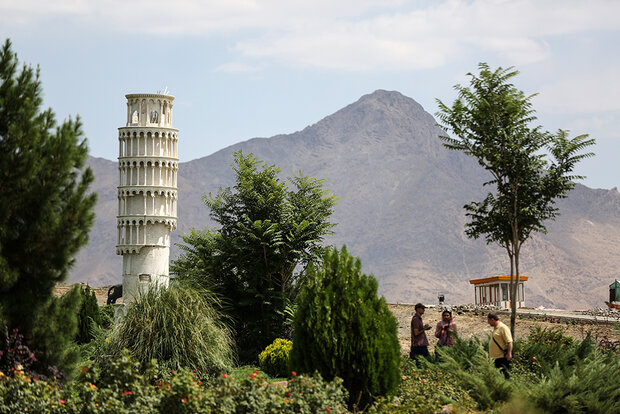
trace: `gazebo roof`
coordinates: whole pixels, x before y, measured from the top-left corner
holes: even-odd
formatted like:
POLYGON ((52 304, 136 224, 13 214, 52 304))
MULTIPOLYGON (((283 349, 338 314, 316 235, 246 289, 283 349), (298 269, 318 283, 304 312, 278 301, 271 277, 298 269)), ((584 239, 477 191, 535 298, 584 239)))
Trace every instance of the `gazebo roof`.
MULTIPOLYGON (((473 285, 479 284, 497 282, 509 282, 511 277, 509 276, 511 275, 501 275, 497 276, 494 276, 485 278, 469 280, 470 284, 475 284, 473 285)), ((519 281, 526 281, 528 280, 528 276, 519 275, 519 281)))
POLYGON ((616 288, 620 288, 620 282, 617 280, 615 280, 614 283, 613 283, 608 287, 611 289, 616 288))

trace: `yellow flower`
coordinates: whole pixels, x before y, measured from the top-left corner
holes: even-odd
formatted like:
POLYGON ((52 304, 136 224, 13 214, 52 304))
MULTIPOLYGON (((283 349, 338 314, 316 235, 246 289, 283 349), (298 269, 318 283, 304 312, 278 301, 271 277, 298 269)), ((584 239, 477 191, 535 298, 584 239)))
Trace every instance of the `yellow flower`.
POLYGON ((89 387, 92 389, 97 389, 97 386, 89 382, 89 387))

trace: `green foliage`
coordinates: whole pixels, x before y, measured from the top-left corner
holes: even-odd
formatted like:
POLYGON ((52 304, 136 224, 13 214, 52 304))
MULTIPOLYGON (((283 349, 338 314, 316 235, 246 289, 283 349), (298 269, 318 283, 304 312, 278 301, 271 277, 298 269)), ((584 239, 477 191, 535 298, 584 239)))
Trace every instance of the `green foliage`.
POLYGON ((171 271, 181 283, 212 290, 221 296, 226 310, 235 322, 234 331, 241 361, 255 361, 260 351, 278 337, 285 337, 288 329, 285 310, 294 301, 304 281, 306 267, 320 258, 323 238, 330 233, 333 226, 329 221, 336 198, 323 189, 323 181, 300 175, 289 179, 292 190, 279 177, 280 170, 257 159, 252 155, 244 156, 241 151, 235 153, 233 167, 237 181, 233 188, 221 188, 216 195, 209 194, 202 199, 210 210, 210 216, 220 227, 216 229, 192 232, 183 236, 182 255, 172 262, 171 271))
POLYGON ((289 362, 290 358, 290 354, 293 345, 291 341, 277 337, 273 343, 266 347, 264 351, 259 354, 259 364, 262 370, 263 370, 271 376, 278 377, 284 377, 288 375, 289 362))
POLYGON ((7 377, 0 374, 0 414, 9 414, 31 412, 35 413, 48 414, 60 412, 62 399, 60 390, 55 382, 39 381, 25 373, 21 372, 13 376, 7 377))
POLYGON ((104 305, 99 307, 99 317, 101 321, 101 326, 107 329, 111 327, 114 323, 115 313, 113 305, 104 305))
POLYGON ((620 358, 613 355, 604 356, 601 352, 595 351, 586 358, 562 369, 558 363, 536 387, 530 387, 526 392, 527 399, 531 405, 547 413, 615 413, 620 412, 620 389, 617 377, 620 367, 620 358))
POLYGON ((312 265, 308 271, 308 281, 299 298, 295 317, 293 348, 291 354, 291 367, 298 371, 308 373, 317 371, 328 380, 337 377, 342 378, 350 396, 350 404, 359 403, 358 407, 363 408, 376 397, 388 395, 395 392, 400 380, 399 368, 400 350, 397 334, 397 321, 388 308, 384 298, 377 298, 377 282, 373 276, 362 274, 360 260, 349 255, 345 247, 340 251, 333 249, 324 254, 322 267, 316 270, 312 265))
POLYGON ((488 357, 487 348, 476 338, 466 341, 457 338, 454 347, 443 347, 435 349, 440 359, 439 368, 448 372, 455 378, 460 387, 464 388, 482 410, 493 409, 505 402, 510 398, 514 390, 514 382, 506 381, 500 371, 495 368, 492 361, 488 357))
POLYGON ((282 413, 316 413, 320 412, 345 413, 346 392, 338 379, 329 383, 318 377, 296 376, 283 385, 271 385, 261 377, 257 371, 241 378, 236 378, 225 374, 204 383, 190 370, 183 369, 160 378, 157 373, 162 370, 153 361, 144 367, 125 350, 117 357, 110 359, 100 368, 96 367, 84 368, 78 380, 61 385, 54 382, 36 381, 21 372, 12 377, 0 376, 0 413, 34 412, 41 413, 110 413, 121 414, 144 413, 282 413))
POLYGON ((438 99, 439 111, 436 115, 446 130, 454 134, 454 139, 447 136, 440 137, 447 148, 460 151, 476 158, 479 164, 490 173, 491 179, 483 185, 494 185, 483 201, 470 203, 464 207, 470 220, 466 227, 466 234, 473 238, 484 236, 488 243, 496 243, 505 249, 509 257, 511 274, 517 276, 511 282, 511 301, 512 307, 511 330, 514 335, 514 321, 516 317, 516 285, 519 275, 519 258, 521 246, 533 232, 546 232, 545 221, 556 217, 559 213, 554 200, 564 197, 576 185, 575 181, 584 177, 572 174, 577 162, 594 154, 581 152, 595 143, 586 134, 569 139, 567 131, 559 130, 555 135, 542 131, 540 126, 530 126, 536 119, 531 100, 534 95, 527 96, 510 82, 519 73, 512 68, 491 70, 487 64, 480 63, 480 75, 468 74, 471 78, 470 87, 454 86, 459 95, 450 108, 438 99))
POLYGON ((183 367, 194 369, 201 375, 214 375, 231 367, 233 363, 233 345, 229 328, 224 323, 219 312, 206 298, 210 294, 189 288, 174 285, 166 289, 150 289, 140 294, 128 306, 126 315, 113 329, 109 339, 108 351, 113 355, 119 355, 124 348, 129 349, 133 358, 146 365, 151 359, 156 359, 167 369, 179 369, 183 367))
POLYGON ((286 386, 279 386, 271 385, 260 376, 257 370, 242 379, 226 375, 218 377, 212 384, 211 392, 215 395, 208 408, 214 412, 239 413, 327 413, 347 413, 345 403, 348 394, 342 385, 342 381, 337 378, 330 382, 324 381, 320 375, 310 376, 296 375, 287 382, 286 386))
POLYGON ((459 408, 464 411, 471 412, 476 405, 473 399, 460 387, 454 376, 428 365, 421 369, 410 358, 404 357, 401 363, 402 374, 401 381, 397 395, 393 398, 380 398, 367 412, 372 413, 401 413, 405 414, 412 413, 435 413, 440 412, 442 407, 448 405, 459 408))
POLYGON ((56 320, 48 324, 46 312, 58 310, 63 305, 52 298, 54 285, 65 279, 74 256, 87 241, 89 228, 93 225, 96 195, 88 193, 88 188, 93 179, 92 170, 83 166, 89 154, 79 118, 74 121, 70 119, 57 126, 52 109, 42 109, 43 95, 38 70, 26 65, 21 67, 8 39, 0 51, 0 304, 1 318, 11 329, 18 328, 41 363, 63 364, 64 356, 54 361, 45 361, 48 357, 65 353, 63 348, 52 349, 53 346, 65 346, 68 328, 61 323, 62 315, 53 315, 56 320))
POLYGON ((96 299, 95 291, 90 288, 87 284, 85 287, 80 287, 79 292, 82 298, 82 304, 78 313, 78 332, 76 338, 76 342, 79 344, 84 344, 90 342, 94 337, 93 329, 94 330, 96 326, 102 326, 102 316, 96 299))
POLYGON ((532 329, 526 341, 520 341, 518 345, 519 351, 512 363, 516 369, 524 372, 529 371, 537 375, 540 380, 550 375, 553 370, 557 368, 564 372, 573 370, 575 365, 595 354, 600 352, 592 338, 588 334, 583 341, 576 341, 572 338, 564 335, 564 331, 557 327, 552 329, 544 329, 538 328, 532 329))
POLYGON ((65 374, 72 375, 80 356, 79 348, 74 341, 78 330, 78 319, 77 315, 82 302, 82 298, 79 287, 75 286, 60 298, 52 296, 48 299, 40 313, 36 317, 32 334, 32 346, 38 361, 35 365, 40 373, 51 370, 48 375, 56 376, 56 368, 65 374))

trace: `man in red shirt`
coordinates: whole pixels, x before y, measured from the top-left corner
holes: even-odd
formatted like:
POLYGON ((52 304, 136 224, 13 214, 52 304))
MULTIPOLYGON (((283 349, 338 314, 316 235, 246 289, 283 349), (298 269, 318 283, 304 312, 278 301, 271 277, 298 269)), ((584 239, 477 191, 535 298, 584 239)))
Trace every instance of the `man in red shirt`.
POLYGON ((415 313, 411 321, 411 336, 412 340, 411 343, 410 358, 414 359, 418 355, 428 357, 429 355, 428 347, 429 343, 425 331, 430 330, 432 326, 423 323, 422 316, 425 311, 425 306, 421 303, 415 304, 415 313))

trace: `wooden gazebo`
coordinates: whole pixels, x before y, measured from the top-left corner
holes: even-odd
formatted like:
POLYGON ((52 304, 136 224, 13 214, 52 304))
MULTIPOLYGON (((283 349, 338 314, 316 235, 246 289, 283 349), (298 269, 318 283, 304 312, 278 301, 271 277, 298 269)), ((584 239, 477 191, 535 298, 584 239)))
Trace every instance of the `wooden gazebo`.
MULTIPOLYGON (((475 295, 475 305, 493 305, 503 309, 510 309, 510 275, 501 275, 484 278, 470 280, 470 284, 474 285, 475 295)), ((525 307, 524 288, 523 282, 528 280, 527 276, 520 275, 517 290, 517 308, 525 307)))

